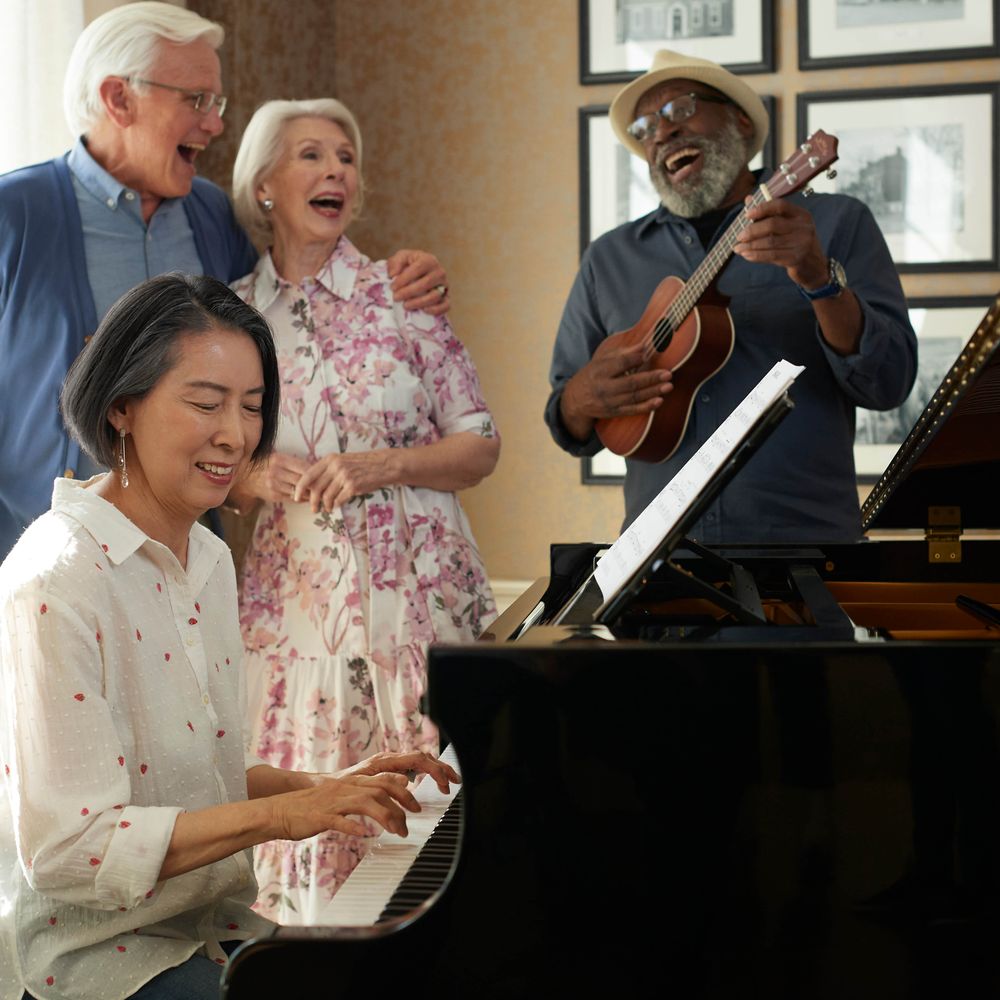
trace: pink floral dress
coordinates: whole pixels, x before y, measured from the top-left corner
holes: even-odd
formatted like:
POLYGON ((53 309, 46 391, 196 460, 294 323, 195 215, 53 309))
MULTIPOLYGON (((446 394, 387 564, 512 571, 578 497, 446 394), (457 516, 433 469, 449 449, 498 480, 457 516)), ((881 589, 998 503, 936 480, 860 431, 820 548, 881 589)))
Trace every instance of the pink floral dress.
MULTIPOLYGON (((454 493, 405 486, 380 489, 328 513, 313 514, 307 504, 264 503, 244 565, 240 604, 253 750, 274 766, 320 772, 337 770, 381 750, 437 749, 437 733, 419 709, 426 682, 426 648, 431 641, 472 641, 495 614, 495 605, 465 513, 454 493)), ((274 333, 283 386, 277 450, 315 460, 326 454, 426 445, 458 432, 497 435, 471 360, 444 318, 405 312, 393 302, 384 262, 372 263, 343 236, 316 278, 295 287, 277 276, 269 253, 233 288, 266 316, 274 333)), ((369 847, 370 839, 328 834, 299 843, 273 841, 255 851, 259 911, 284 924, 322 924, 324 907, 369 847)))

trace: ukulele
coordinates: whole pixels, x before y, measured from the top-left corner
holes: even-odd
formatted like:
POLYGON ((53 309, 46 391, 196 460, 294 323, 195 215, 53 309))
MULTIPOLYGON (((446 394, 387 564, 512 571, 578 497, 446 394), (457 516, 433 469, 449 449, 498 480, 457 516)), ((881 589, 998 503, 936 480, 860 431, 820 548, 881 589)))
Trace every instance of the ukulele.
POLYGON ((655 289, 640 320, 631 328, 612 334, 609 339, 620 338, 623 348, 641 344, 645 347, 642 365, 636 370, 663 369, 671 371, 673 388, 657 409, 649 413, 597 419, 595 431, 605 447, 617 454, 650 462, 662 462, 675 452, 686 431, 694 399, 701 385, 724 366, 734 349, 734 326, 727 308, 728 300, 713 285, 714 278, 728 261, 740 233, 749 223, 746 209, 794 193, 837 160, 837 139, 818 129, 751 196, 749 205, 744 207, 687 281, 668 275, 655 289))

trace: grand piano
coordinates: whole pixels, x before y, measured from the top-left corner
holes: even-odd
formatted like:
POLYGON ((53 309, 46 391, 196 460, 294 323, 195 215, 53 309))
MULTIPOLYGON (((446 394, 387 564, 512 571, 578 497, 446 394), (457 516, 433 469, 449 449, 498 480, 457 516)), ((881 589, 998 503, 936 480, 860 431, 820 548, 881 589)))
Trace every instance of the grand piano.
MULTIPOLYGON (((991 996, 1000 988, 1000 565, 996 487, 1000 461, 1000 301, 990 309, 863 507, 868 540, 856 545, 705 549, 683 538, 669 538, 610 602, 594 588, 593 570, 604 544, 553 545, 550 575, 529 588, 475 645, 432 648, 429 660, 429 710, 452 745, 463 774, 462 791, 443 813, 450 840, 431 835, 421 857, 390 885, 379 887, 364 926, 285 928, 239 948, 226 972, 222 994, 234 1000, 294 991, 307 996, 498 998, 614 994, 726 998, 744 994, 791 998, 991 996)), ((373 882, 378 849, 339 894, 347 901, 354 880, 373 882)))

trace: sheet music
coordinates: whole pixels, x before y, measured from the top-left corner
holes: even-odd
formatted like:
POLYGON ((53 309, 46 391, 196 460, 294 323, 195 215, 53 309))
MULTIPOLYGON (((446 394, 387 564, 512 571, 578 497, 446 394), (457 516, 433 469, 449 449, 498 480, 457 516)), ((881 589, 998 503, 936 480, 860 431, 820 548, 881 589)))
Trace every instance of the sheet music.
POLYGON ((618 590, 653 552, 667 534, 671 531, 718 469, 723 465, 756 421, 788 388, 804 368, 780 359, 626 530, 598 562, 594 575, 605 601, 618 590))

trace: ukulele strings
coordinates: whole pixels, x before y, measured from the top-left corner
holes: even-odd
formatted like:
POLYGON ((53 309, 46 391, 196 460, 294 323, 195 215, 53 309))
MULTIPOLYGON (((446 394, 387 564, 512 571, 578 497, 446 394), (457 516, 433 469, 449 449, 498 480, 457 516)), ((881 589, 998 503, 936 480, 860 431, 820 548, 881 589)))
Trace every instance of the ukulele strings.
POLYGON ((656 323, 646 341, 644 353, 644 362, 649 360, 654 352, 662 351, 668 346, 673 335, 690 313, 715 276, 728 259, 740 233, 747 224, 747 208, 757 206, 769 199, 761 185, 752 195, 750 205, 743 208, 691 277, 684 285, 680 293, 670 304, 666 312, 656 323))

